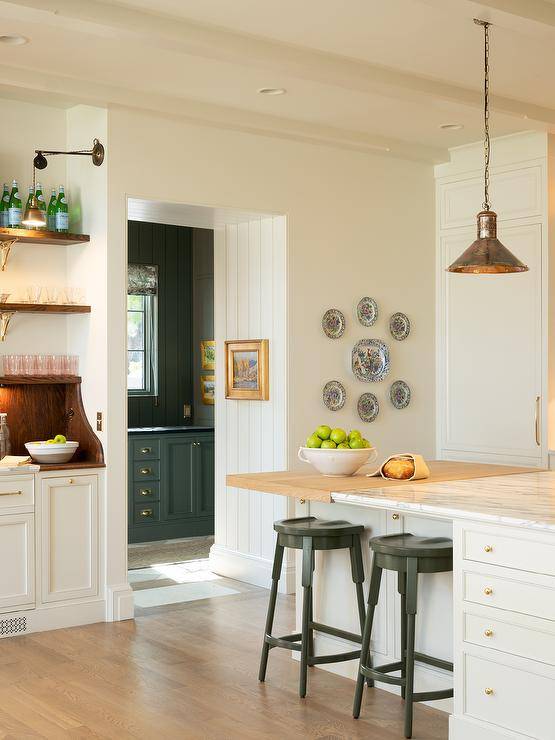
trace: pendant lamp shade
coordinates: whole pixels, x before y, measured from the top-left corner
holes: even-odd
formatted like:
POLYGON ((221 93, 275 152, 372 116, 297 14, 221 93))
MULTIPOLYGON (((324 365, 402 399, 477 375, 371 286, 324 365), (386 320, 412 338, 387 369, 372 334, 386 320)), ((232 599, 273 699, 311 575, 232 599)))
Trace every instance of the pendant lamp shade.
POLYGON ((26 208, 22 221, 23 225, 29 228, 38 228, 46 226, 46 218, 44 213, 40 208, 35 194, 33 194, 28 208, 26 208))

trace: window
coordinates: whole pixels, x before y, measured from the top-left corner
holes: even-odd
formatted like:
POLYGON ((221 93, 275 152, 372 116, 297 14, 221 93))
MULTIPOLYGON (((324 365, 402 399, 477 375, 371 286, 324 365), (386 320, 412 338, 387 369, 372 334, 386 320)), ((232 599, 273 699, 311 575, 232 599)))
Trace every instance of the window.
POLYGON ((141 288, 137 286, 137 273, 153 266, 129 265, 129 292, 127 298, 127 309, 128 391, 129 395, 136 395, 152 396, 157 394, 156 307, 156 293, 148 292, 146 287, 140 292, 141 288))

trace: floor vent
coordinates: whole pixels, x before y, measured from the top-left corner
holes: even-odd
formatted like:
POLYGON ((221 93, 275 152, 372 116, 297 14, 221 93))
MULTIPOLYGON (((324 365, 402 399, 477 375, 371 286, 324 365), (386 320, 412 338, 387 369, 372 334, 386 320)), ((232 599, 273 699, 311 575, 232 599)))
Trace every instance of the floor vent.
POLYGON ((5 637, 25 632, 27 631, 27 619, 24 615, 17 617, 0 619, 0 637, 5 637))

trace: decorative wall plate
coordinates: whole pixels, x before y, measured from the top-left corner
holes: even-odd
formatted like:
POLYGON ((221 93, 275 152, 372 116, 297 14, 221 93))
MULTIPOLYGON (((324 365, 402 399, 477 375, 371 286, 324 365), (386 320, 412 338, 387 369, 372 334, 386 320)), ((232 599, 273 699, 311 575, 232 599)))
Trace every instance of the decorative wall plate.
POLYGON ((361 395, 358 400, 357 409, 360 419, 365 422, 373 422, 379 414, 379 403, 377 397, 372 393, 367 392, 361 395))
POLYGON ((409 318, 404 313, 398 312, 391 315, 389 326, 392 337, 400 342, 405 339, 410 335, 411 326, 409 318))
POLYGON ((378 306, 375 300, 370 297, 363 297, 359 302, 357 306, 357 316, 360 323, 364 326, 368 327, 373 325, 377 319, 378 315, 378 306))
POLYGON ((401 380, 398 380, 393 383, 390 388, 390 399, 393 406, 398 409, 404 409, 409 405, 411 398, 411 390, 407 383, 401 380))
POLYGON ((327 382, 323 389, 323 404, 331 411, 336 411, 342 409, 346 401, 346 391, 343 385, 337 380, 327 382))
POLYGON ((389 348, 383 341, 375 339, 362 339, 356 343, 352 351, 352 370, 356 378, 365 382, 375 382, 380 381, 389 373, 390 367, 390 359, 389 348))
POLYGON ((322 327, 325 334, 328 338, 335 339, 340 338, 344 333, 346 324, 344 315, 339 309, 331 308, 324 313, 322 320, 322 327))

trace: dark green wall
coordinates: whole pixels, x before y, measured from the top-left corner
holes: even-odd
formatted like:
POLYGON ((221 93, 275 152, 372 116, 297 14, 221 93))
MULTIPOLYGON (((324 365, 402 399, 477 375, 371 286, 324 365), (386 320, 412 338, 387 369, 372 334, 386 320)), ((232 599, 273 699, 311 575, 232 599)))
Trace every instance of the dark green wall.
POLYGON ((128 397, 129 427, 184 425, 189 422, 183 418, 183 404, 193 402, 193 354, 192 350, 193 332, 192 273, 192 229, 182 227, 130 221, 128 225, 128 259, 130 263, 157 264, 159 271, 158 319, 158 358, 159 368, 158 397, 128 397))

